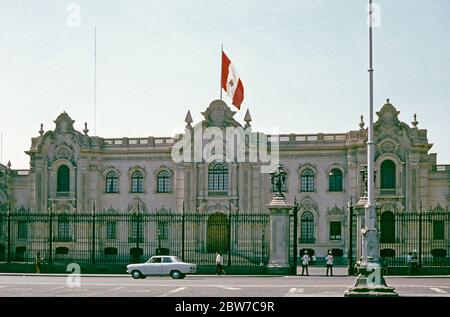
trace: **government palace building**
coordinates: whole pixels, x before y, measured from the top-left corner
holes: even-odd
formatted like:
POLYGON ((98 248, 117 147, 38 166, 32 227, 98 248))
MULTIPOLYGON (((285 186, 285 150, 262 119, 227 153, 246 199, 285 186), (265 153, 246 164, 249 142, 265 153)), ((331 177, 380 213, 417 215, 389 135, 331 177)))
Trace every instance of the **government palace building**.
MULTIPOLYGON (((186 116, 184 133, 175 136, 134 138, 126 137, 106 138, 90 135, 86 124, 84 131, 76 131, 73 119, 65 111, 56 117, 54 129, 44 131, 42 124, 38 135, 31 138, 31 146, 26 152, 30 159, 29 170, 13 170, 10 163, 5 166, 0 164, 0 205, 9 205, 11 210, 33 213, 91 213, 94 208, 97 213, 116 211, 132 213, 138 211, 149 214, 162 212, 177 213, 188 212, 206 215, 236 213, 268 212, 267 207, 276 191, 269 172, 261 168, 268 163, 249 159, 250 150, 256 147, 259 154, 263 142, 274 161, 278 160, 287 175, 283 190, 289 204, 298 201, 298 240, 300 248, 308 247, 323 257, 330 248, 340 249, 347 254, 348 240, 348 205, 351 200, 355 204, 365 192, 363 173, 367 165, 367 129, 362 116, 353 129, 339 133, 297 134, 294 130, 291 134, 265 135, 252 130, 252 119, 248 111, 243 123, 233 119, 234 113, 223 100, 213 100, 202 114, 205 119, 195 124, 189 111, 186 116), (195 135, 195 131, 208 132, 211 127, 215 132, 229 128, 244 131, 244 159, 238 159, 236 155, 227 160, 194 157, 195 147, 181 147, 179 142, 192 141, 187 145, 194 144, 196 140, 205 145, 208 138, 195 135), (180 161, 180 157, 189 158, 180 161)), ((374 127, 375 153, 375 196, 381 214, 391 211, 402 212, 416 211, 420 209, 449 211, 450 202, 450 165, 437 165, 436 154, 431 152, 432 144, 427 136, 427 130, 420 128, 415 115, 411 123, 400 122, 399 112, 389 100, 376 111, 374 127)), ((221 151, 216 147, 211 156, 221 151)), ((55 227, 55 232, 64 228, 55 227)), ((163 238, 170 239, 170 234, 163 238)))

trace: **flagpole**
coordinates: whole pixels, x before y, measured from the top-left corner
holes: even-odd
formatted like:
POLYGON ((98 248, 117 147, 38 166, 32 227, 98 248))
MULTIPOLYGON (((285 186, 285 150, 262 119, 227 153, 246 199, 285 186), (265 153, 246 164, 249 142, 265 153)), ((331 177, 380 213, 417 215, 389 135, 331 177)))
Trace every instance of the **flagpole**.
POLYGON ((222 57, 223 53, 223 43, 221 46, 221 50, 220 59, 221 61, 220 66, 221 64, 220 71, 220 100, 222 100, 222 88, 221 84, 222 78, 222 71, 223 55, 222 57))

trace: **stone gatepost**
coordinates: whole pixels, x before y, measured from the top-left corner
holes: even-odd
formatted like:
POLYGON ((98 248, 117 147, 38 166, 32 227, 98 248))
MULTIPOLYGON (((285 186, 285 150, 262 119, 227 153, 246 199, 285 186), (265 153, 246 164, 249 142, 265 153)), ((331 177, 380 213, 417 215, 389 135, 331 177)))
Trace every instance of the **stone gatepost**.
POLYGON ((289 262, 289 214, 294 205, 288 203, 285 197, 275 196, 270 203, 265 206, 269 209, 270 218, 269 229, 269 262, 267 268, 269 274, 278 274, 287 275, 290 269, 289 262))

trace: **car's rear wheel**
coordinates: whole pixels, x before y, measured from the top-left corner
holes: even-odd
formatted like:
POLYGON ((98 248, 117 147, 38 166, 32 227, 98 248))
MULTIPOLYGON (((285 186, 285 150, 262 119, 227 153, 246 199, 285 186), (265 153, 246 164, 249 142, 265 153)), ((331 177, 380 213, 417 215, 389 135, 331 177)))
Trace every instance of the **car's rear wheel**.
POLYGON ((131 274, 134 279, 138 279, 142 278, 143 275, 142 275, 140 271, 136 270, 135 270, 131 272, 131 274))
POLYGON ((170 276, 174 279, 179 279, 183 278, 183 274, 177 270, 172 271, 170 272, 170 276))

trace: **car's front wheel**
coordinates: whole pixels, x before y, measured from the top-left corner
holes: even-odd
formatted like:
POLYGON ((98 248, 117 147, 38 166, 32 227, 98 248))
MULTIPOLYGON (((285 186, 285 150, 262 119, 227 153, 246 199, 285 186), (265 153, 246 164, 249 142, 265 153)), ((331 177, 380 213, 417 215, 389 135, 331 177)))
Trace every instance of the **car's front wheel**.
POLYGON ((136 270, 135 270, 131 272, 131 274, 134 279, 138 279, 142 278, 142 275, 140 271, 136 270))
POLYGON ((174 279, 180 279, 184 278, 184 275, 179 271, 177 270, 172 271, 170 272, 170 276, 174 279))

